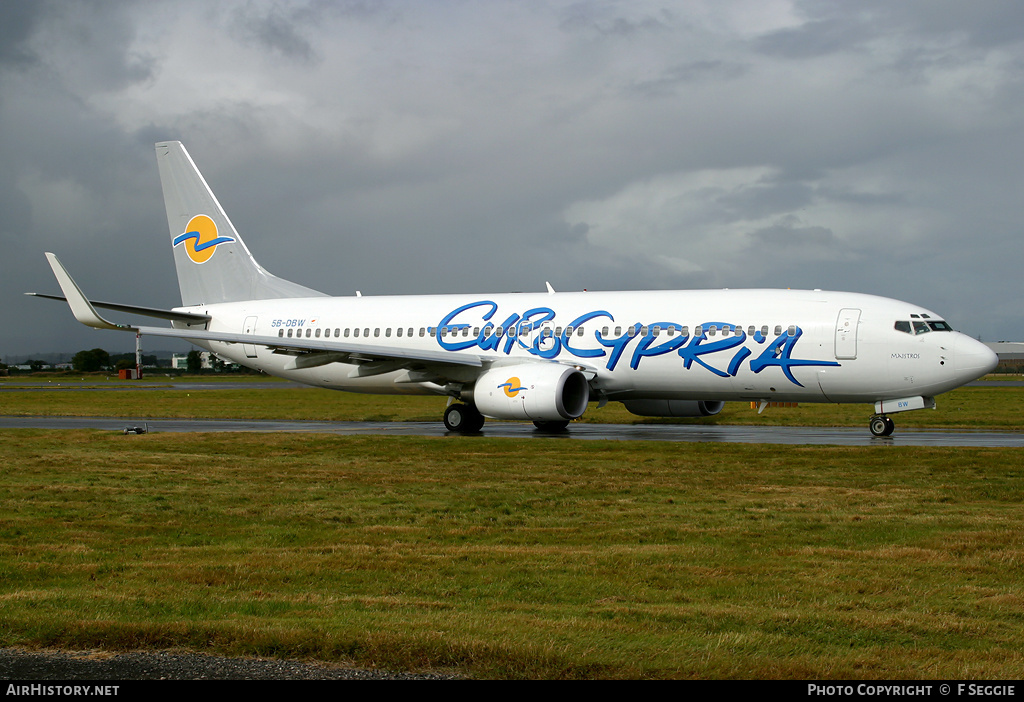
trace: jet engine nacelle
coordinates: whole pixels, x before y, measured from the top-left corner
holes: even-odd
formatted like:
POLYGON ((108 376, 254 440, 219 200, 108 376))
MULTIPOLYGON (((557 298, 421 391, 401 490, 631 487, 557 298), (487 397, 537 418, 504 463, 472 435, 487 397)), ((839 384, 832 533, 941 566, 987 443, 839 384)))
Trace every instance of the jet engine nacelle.
POLYGON ((584 413, 589 399, 589 385, 585 376, 579 370, 560 364, 539 362, 494 368, 481 374, 476 381, 472 390, 471 399, 480 413, 487 417, 498 419, 519 419, 541 421, 562 421, 576 419, 584 413))
POLYGON ((631 400, 622 402, 630 413, 642 416, 673 417, 698 417, 716 415, 723 409, 725 403, 721 401, 694 401, 672 400, 631 400))

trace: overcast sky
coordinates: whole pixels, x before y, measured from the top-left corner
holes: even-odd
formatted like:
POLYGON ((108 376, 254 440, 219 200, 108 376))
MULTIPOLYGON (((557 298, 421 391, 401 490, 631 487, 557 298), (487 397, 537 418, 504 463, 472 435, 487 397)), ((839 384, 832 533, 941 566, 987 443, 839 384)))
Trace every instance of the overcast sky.
POLYGON ((461 293, 543 290, 547 280, 558 290, 778 287, 839 289, 893 296, 933 309, 959 329, 987 341, 1024 339, 1022 288, 1024 200, 1024 4, 1015 1, 765 0, 662 2, 394 2, 2 0, 0 9, 0 355, 101 347, 114 351, 133 349, 134 337, 82 328, 62 303, 23 297, 23 291, 59 292, 42 252, 55 251, 89 297, 168 308, 180 303, 153 146, 159 140, 182 140, 261 265, 275 274, 332 294, 461 293))

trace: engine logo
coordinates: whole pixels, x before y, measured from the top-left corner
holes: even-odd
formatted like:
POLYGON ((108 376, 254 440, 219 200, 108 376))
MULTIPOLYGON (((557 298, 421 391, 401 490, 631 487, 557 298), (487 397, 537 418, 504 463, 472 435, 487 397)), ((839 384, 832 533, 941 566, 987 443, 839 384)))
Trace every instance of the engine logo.
POLYGON ((517 396, 519 392, 527 388, 520 386, 520 379, 517 377, 510 377, 505 383, 498 385, 508 397, 512 398, 517 396))

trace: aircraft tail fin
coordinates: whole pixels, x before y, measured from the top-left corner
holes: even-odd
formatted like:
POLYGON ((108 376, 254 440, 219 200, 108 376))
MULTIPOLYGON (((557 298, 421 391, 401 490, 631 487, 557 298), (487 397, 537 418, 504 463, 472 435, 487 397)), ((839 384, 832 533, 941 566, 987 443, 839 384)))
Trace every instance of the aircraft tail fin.
POLYGON ((272 275, 256 262, 181 142, 158 142, 155 147, 183 306, 262 299, 325 296, 322 293, 272 275))

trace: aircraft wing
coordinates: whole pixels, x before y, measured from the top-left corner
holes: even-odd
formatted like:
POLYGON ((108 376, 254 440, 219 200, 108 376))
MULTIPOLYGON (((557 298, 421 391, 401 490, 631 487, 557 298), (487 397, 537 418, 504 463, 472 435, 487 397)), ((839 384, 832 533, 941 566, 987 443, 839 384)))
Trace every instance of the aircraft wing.
MULTIPOLYGON (((170 310, 117 303, 87 300, 95 308, 101 308, 126 313, 183 322, 190 324, 204 324, 211 320, 210 316, 206 315, 170 310)), ((67 302, 68 297, 38 293, 25 293, 25 295, 67 302)))
POLYGON ((397 361, 481 367, 484 363, 478 356, 440 351, 402 349, 390 346, 364 345, 317 339, 288 338, 227 332, 139 326, 131 329, 143 335, 158 336, 263 346, 277 353, 299 356, 303 354, 332 354, 332 361, 397 361))
MULTIPOLYGON (((84 294, 54 254, 46 253, 47 259, 64 294, 66 300, 77 320, 94 328, 134 332, 138 334, 196 340, 264 346, 277 353, 295 356, 294 368, 311 367, 334 362, 350 362, 364 365, 377 364, 361 373, 367 375, 386 371, 380 362, 391 362, 386 368, 393 370, 441 365, 448 366, 481 367, 485 363, 479 356, 441 351, 404 349, 388 346, 366 345, 317 339, 288 338, 206 330, 141 326, 114 323, 102 317, 95 309, 96 305, 141 314, 145 308, 109 303, 92 303, 84 294)), ((162 311, 168 314, 152 315, 192 324, 208 321, 209 317, 162 311)), ((38 296, 52 298, 58 296, 38 296)))

